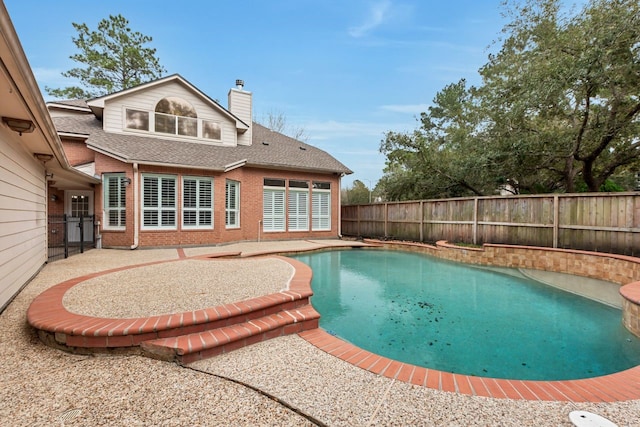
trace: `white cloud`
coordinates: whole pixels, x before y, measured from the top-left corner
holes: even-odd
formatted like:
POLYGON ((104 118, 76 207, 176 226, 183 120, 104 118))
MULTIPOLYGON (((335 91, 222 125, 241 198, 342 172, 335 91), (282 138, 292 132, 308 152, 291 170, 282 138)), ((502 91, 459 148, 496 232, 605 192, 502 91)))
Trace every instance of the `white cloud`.
POLYGON ((427 104, 395 104, 390 105, 383 105, 379 107, 382 110, 399 113, 415 114, 419 114, 426 111, 430 106, 427 104))
POLYGON ((387 0, 385 0, 374 3, 368 11, 368 15, 365 20, 361 25, 350 28, 348 32, 352 37, 359 38, 363 36, 380 25, 384 22, 391 6, 391 2, 387 0))

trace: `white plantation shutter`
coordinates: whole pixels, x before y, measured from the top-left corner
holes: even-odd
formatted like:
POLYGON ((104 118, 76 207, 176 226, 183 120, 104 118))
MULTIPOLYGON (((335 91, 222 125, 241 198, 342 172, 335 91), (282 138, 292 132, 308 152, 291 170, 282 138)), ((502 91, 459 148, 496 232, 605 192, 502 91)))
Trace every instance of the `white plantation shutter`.
POLYGON ((331 196, 330 192, 314 190, 312 197, 312 230, 317 231, 326 231, 331 229, 331 217, 330 204, 331 196))
POLYGON ((285 231, 285 189, 263 189, 263 231, 285 231))
POLYGON ((104 179, 104 192, 105 228, 110 229, 123 229, 126 225, 126 193, 125 178, 124 174, 105 174, 104 179))
POLYGON ((299 191, 289 188, 288 205, 289 213, 288 217, 289 221, 289 231, 305 231, 309 230, 309 211, 308 207, 309 201, 309 194, 308 190, 299 191))
POLYGON ((213 187, 211 178, 189 177, 183 177, 183 228, 212 228, 213 224, 212 204, 213 196, 212 192, 213 187))
POLYGON ((142 199, 143 221, 142 228, 150 229, 165 228, 176 228, 176 178, 168 176, 142 175, 143 183, 142 188, 143 194, 142 199))
POLYGON ((227 180, 226 183, 225 206, 225 225, 229 228, 236 228, 240 226, 239 221, 240 206, 239 201, 239 192, 240 194, 239 182, 235 181, 227 180))
POLYGON ((199 206, 198 216, 199 226, 213 226, 213 186, 212 179, 200 179, 198 189, 199 189, 198 198, 199 206))

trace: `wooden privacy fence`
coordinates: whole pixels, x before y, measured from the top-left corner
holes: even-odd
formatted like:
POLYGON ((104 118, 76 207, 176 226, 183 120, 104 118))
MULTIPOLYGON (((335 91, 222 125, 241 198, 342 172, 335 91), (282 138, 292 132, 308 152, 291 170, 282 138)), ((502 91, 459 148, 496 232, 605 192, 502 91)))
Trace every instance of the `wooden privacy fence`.
POLYGON ((349 236, 407 240, 423 242, 447 241, 472 244, 495 243, 551 247, 605 252, 636 256, 640 256, 640 193, 580 193, 576 194, 557 194, 479 197, 380 203, 365 205, 349 205, 341 207, 342 235, 349 236))

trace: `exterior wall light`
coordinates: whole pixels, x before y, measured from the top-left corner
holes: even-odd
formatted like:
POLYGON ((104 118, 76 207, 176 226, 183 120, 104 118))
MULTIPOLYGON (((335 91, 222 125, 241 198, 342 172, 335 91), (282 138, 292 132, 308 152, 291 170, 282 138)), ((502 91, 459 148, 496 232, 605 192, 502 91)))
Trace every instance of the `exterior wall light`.
POLYGON ((52 154, 40 153, 34 153, 34 156, 37 160, 42 162, 45 163, 53 159, 53 155, 52 154))
POLYGON ((129 178, 127 177, 123 179, 123 183, 125 187, 128 187, 131 183, 132 182, 131 178, 129 178))
POLYGON ((21 137, 23 133, 30 133, 35 130, 35 126, 33 122, 29 120, 21 119, 6 117, 2 117, 2 121, 12 130, 18 133, 21 137))

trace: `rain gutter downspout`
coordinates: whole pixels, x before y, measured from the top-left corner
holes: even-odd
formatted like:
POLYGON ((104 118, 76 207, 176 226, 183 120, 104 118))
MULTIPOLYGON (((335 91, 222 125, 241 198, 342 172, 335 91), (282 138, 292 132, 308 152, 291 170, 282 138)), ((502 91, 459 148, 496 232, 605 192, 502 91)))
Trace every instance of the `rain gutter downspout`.
POLYGON ((342 240, 341 225, 341 209, 342 205, 341 196, 342 196, 341 185, 342 178, 344 175, 342 172, 339 176, 338 181, 338 190, 339 188, 338 195, 338 210, 337 208, 338 214, 338 238, 342 240))
POLYGON ((134 227, 134 240, 133 244, 130 249, 133 250, 138 248, 139 242, 139 195, 138 197, 139 189, 139 179, 138 164, 136 161, 133 165, 133 193, 134 227))

